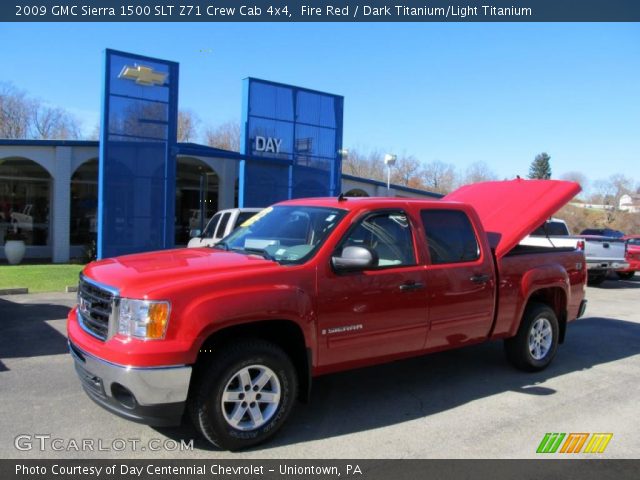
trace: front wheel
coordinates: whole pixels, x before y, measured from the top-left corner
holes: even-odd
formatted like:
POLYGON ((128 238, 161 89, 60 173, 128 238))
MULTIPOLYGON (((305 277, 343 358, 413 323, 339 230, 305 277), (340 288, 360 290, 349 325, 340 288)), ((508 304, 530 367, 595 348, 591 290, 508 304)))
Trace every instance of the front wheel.
POLYGON ((508 360, 519 369, 527 371, 540 371, 547 367, 553 359, 557 350, 559 330, 557 317, 552 309, 546 305, 535 303, 527 307, 523 316, 517 335, 505 341, 505 350, 508 360))
POLYGON ((291 411, 297 394, 298 383, 295 369, 286 353, 276 345, 262 340, 241 340, 222 349, 212 356, 208 370, 204 371, 193 391, 189 407, 192 420, 197 430, 210 442, 216 446, 224 449, 237 450, 261 443, 274 435, 285 422, 291 411))

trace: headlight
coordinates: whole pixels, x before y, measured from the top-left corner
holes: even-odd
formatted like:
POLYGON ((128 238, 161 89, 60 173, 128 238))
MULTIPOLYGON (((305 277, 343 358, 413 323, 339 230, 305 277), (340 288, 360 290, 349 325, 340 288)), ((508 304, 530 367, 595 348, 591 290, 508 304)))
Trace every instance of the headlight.
POLYGON ((163 301, 158 301, 136 300, 124 298, 120 300, 118 320, 118 333, 123 335, 146 339, 163 339, 165 336, 169 318, 170 306, 169 302, 163 301))

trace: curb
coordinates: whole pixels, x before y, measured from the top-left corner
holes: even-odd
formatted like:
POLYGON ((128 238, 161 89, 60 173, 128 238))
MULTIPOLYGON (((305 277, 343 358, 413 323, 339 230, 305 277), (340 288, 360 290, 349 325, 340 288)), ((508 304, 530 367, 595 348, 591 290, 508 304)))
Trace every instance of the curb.
POLYGON ((0 295, 9 295, 24 294, 28 294, 29 292, 28 288, 10 288, 6 289, 0 289, 0 295))

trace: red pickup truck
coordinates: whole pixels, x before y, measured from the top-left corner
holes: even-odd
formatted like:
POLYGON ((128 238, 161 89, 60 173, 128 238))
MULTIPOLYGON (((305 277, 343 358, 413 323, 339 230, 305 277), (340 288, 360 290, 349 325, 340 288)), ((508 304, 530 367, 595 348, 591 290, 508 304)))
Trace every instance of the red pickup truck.
POLYGON ((83 388, 94 401, 121 417, 153 425, 177 425, 187 412, 200 433, 214 445, 233 450, 256 444, 272 436, 286 420, 296 399, 307 399, 314 376, 503 338, 508 359, 522 370, 535 371, 548 367, 565 335, 567 323, 581 316, 585 308, 586 263, 582 250, 519 246, 518 242, 576 194, 580 186, 566 181, 519 180, 468 185, 438 201, 391 198, 323 198, 286 201, 263 210, 213 248, 179 249, 111 258, 88 264, 81 274, 77 305, 68 316, 69 345, 83 388))
POLYGON ((629 265, 625 270, 617 271, 618 277, 624 280, 630 280, 635 274, 635 272, 640 271, 640 235, 627 235, 622 238, 626 243, 626 252, 625 259, 629 265))

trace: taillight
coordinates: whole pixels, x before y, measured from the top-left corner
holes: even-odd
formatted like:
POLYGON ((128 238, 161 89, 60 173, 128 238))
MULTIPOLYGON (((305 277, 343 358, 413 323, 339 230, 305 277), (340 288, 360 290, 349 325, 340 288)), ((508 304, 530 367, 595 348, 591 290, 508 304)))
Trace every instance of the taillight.
POLYGON ((581 251, 584 251, 585 249, 585 241, 583 240, 581 240, 577 242, 577 249, 581 251))

